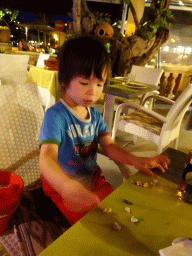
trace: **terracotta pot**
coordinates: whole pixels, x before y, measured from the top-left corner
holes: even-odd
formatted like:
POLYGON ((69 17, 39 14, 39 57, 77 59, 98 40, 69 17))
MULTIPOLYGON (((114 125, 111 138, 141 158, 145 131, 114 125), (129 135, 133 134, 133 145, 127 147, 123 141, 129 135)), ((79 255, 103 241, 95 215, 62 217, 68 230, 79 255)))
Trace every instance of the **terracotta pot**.
POLYGON ((95 31, 95 35, 96 35, 102 38, 108 37, 109 38, 113 37, 114 33, 114 29, 113 28, 109 23, 105 22, 102 22, 104 23, 100 23, 96 28, 95 31))

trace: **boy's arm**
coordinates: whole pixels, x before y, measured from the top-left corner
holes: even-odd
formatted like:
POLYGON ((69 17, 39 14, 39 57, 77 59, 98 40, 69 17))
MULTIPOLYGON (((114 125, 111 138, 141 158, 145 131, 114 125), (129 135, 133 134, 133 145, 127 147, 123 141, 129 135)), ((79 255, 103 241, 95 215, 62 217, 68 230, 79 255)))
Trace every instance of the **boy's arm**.
POLYGON ((52 186, 55 191, 59 193, 63 199, 66 207, 73 211, 80 212, 84 211, 89 210, 95 206, 100 202, 97 196, 84 187, 82 184, 77 181, 72 179, 64 173, 57 160, 58 156, 58 145, 54 144, 43 144, 41 146, 39 162, 41 172, 48 183, 52 186))
POLYGON ((164 173, 166 168, 167 170, 167 166, 169 162, 169 160, 166 156, 162 155, 158 155, 154 157, 150 158, 146 157, 139 157, 132 154, 120 146, 118 145, 112 140, 111 135, 107 134, 109 135, 103 136, 102 135, 99 139, 99 143, 101 147, 102 152, 110 158, 116 162, 132 165, 137 169, 142 172, 143 172, 148 175, 151 176, 153 175, 150 169, 155 168, 159 168, 164 173))

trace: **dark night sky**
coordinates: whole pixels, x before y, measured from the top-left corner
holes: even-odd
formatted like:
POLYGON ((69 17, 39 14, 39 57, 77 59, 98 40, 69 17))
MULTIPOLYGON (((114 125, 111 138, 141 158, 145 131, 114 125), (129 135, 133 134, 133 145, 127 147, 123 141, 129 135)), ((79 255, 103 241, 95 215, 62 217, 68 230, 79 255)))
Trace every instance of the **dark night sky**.
MULTIPOLYGON (((35 13, 40 12, 48 14, 59 15, 61 15, 66 16, 70 11, 71 13, 72 4, 73 4, 72 0, 63 0, 62 2, 56 1, 58 2, 50 2, 43 0, 34 0, 30 2, 29 2, 25 0, 1 0, 0 3, 0 8, 8 8, 14 10, 19 10, 19 11, 35 13)), ((92 2, 88 1, 87 3, 90 10, 93 10, 106 13, 110 13, 112 18, 113 19, 117 19, 115 18, 121 19, 122 13, 122 5, 120 4, 113 4, 96 2, 92 2)), ((29 22, 31 19, 32 15, 29 15, 29 22)), ((27 15, 26 13, 26 17, 27 19, 27 15)))
MULTIPOLYGON (((56 1, 58 2, 50 2, 43 0, 34 0, 29 3, 28 1, 24 0, 0 0, 0 8, 10 8, 8 9, 23 11, 22 14, 22 19, 26 21, 34 21, 35 17, 35 13, 41 12, 47 14, 67 16, 70 11, 71 13, 72 4, 73 6, 73 1, 71 0, 63 0, 62 2, 56 1)), ((118 4, 113 4, 87 1, 88 6, 91 12, 92 11, 97 11, 111 14, 112 19, 117 19, 121 20, 122 14, 122 6, 124 5, 118 4)), ((175 10, 172 10, 173 13, 175 17, 174 24, 181 24, 192 25, 192 12, 175 10)))

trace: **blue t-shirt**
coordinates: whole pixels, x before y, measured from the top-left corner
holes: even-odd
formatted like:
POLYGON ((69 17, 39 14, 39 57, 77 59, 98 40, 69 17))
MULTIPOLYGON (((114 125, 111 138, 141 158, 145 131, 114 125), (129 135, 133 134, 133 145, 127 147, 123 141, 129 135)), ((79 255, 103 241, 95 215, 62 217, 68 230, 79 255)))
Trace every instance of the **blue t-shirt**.
POLYGON ((53 143, 59 145, 58 156, 58 163, 66 169, 69 175, 80 175, 93 176, 97 168, 97 158, 98 140, 100 136, 104 136, 107 134, 109 134, 107 126, 102 117, 100 113, 96 108, 92 107, 88 108, 89 114, 89 119, 81 119, 62 99, 53 106, 46 111, 40 132, 39 140, 41 145, 45 143, 53 143))

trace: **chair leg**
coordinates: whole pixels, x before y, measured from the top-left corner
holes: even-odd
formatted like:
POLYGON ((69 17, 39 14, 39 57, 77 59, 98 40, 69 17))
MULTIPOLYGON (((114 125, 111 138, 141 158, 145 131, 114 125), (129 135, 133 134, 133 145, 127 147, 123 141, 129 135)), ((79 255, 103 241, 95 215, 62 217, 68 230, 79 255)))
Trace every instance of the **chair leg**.
POLYGON ((174 149, 177 149, 178 147, 179 137, 177 137, 174 141, 174 149))
POLYGON ((133 135, 133 143, 136 144, 137 138, 137 136, 135 135, 133 135))

